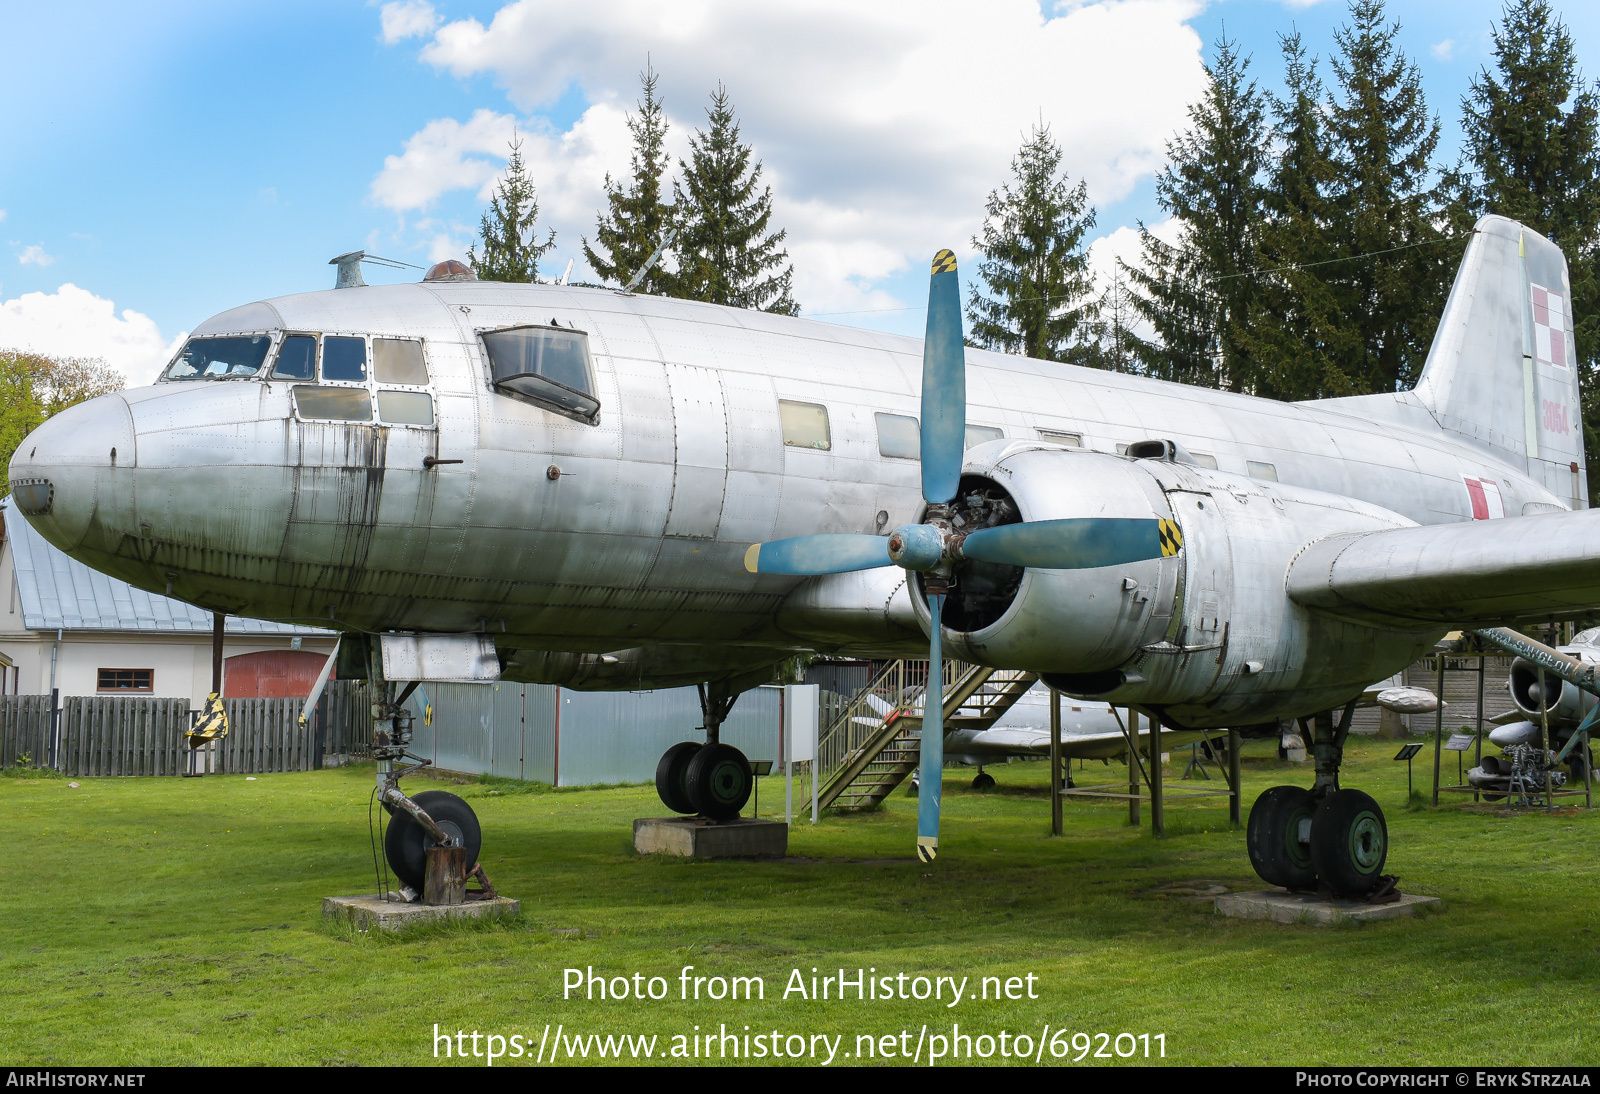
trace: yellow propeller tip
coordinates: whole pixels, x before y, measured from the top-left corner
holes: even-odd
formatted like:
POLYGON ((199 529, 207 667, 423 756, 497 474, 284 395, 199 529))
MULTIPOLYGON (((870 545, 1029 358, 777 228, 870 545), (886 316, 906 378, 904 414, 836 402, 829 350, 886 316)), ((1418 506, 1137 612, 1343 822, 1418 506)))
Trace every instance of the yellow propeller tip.
POLYGON ((954 253, 949 249, 941 249, 933 259, 931 273, 935 275, 946 272, 954 272, 957 268, 957 262, 954 253))
POLYGON ((759 555, 761 544, 752 544, 747 550, 744 557, 744 565, 748 572, 755 573, 759 573, 758 564, 759 555))

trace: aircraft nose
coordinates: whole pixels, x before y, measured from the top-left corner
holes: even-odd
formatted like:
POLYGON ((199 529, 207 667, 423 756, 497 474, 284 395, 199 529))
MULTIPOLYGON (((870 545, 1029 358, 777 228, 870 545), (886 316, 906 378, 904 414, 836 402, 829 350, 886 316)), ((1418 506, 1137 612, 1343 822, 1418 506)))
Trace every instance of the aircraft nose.
POLYGON ((120 394, 110 394, 70 407, 49 418, 20 442, 8 467, 9 485, 17 507, 46 539, 65 552, 75 549, 83 540, 98 505, 108 500, 100 495, 111 490, 117 470, 137 466, 136 437, 130 405, 120 394))

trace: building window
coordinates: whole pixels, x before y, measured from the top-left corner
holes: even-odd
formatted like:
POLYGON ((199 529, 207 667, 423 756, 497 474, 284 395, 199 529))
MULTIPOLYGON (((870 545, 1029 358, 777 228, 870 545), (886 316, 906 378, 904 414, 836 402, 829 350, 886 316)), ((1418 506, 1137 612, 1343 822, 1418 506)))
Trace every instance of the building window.
POLYGON ((153 691, 153 669, 116 669, 102 668, 98 670, 97 688, 98 692, 120 692, 149 693, 153 691))

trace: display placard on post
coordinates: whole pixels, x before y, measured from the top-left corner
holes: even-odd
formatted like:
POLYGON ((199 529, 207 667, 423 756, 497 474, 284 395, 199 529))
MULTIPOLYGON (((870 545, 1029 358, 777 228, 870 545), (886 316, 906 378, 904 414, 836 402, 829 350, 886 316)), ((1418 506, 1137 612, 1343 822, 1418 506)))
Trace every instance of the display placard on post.
POLYGON ((810 762, 812 774, 812 811, 814 824, 817 816, 817 778, 816 763, 820 702, 820 685, 784 685, 783 708, 785 755, 786 800, 785 823, 792 823, 792 788, 793 766, 794 762, 810 762))

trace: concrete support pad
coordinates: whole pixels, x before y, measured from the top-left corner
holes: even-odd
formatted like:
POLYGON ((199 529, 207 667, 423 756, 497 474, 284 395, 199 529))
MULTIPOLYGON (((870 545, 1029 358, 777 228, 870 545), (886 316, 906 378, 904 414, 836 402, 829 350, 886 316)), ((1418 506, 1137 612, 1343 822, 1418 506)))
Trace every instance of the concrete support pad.
POLYGON ((639 854, 665 854, 704 859, 717 858, 781 858, 786 855, 788 827, 785 823, 767 819, 739 818, 722 823, 703 818, 673 817, 669 818, 636 819, 634 823, 634 847, 639 854))
POLYGON ((515 917, 520 911, 520 901, 502 896, 489 900, 478 900, 456 905, 428 905, 420 903, 406 903, 394 892, 387 901, 375 895, 346 896, 325 898, 323 902, 324 917, 345 920, 361 930, 379 929, 389 931, 399 931, 415 925, 450 920, 478 920, 515 917))
POLYGON ((1289 892, 1281 888, 1217 896, 1215 902, 1215 912, 1235 918, 1262 919, 1283 923, 1315 925, 1374 921, 1415 915, 1419 909, 1442 910, 1442 901, 1436 897, 1403 894, 1396 903, 1371 905, 1355 900, 1330 900, 1313 893, 1289 892))

